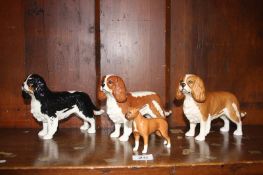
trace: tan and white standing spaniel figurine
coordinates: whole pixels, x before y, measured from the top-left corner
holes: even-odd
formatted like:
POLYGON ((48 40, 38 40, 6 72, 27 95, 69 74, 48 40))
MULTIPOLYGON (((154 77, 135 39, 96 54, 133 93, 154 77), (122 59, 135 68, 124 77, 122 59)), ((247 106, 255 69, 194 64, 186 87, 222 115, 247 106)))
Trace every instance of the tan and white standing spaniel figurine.
POLYGON ((102 79, 98 87, 98 99, 102 101, 102 100, 106 100, 106 110, 109 117, 113 122, 115 126, 115 131, 109 136, 114 137, 120 137, 120 128, 123 123, 124 127, 123 134, 119 139, 121 141, 128 141, 129 137, 132 132, 132 123, 125 118, 125 116, 128 110, 128 107, 140 108, 146 105, 146 110, 142 111, 143 115, 146 115, 150 117, 155 118, 159 116, 163 117, 167 116, 171 114, 171 112, 165 112, 161 104, 161 100, 158 94, 154 92, 147 91, 131 92, 127 92, 125 84, 121 77, 114 75, 105 75, 102 79))
POLYGON ((211 120, 220 117, 224 122, 224 126, 219 130, 225 132, 229 132, 229 120, 233 122, 237 125, 237 129, 234 131, 234 135, 242 135, 242 123, 241 118, 247 114, 245 113, 241 113, 239 109, 239 103, 236 97, 232 93, 220 91, 214 92, 206 92, 204 84, 202 79, 196 75, 191 74, 187 74, 180 82, 176 94, 176 99, 179 100, 184 98, 183 106, 183 110, 185 115, 190 123, 190 127, 189 131, 184 135, 189 136, 195 136, 195 128, 197 123, 200 123, 200 131, 199 135, 195 137, 195 139, 201 141, 205 140, 206 135, 210 132, 211 120))

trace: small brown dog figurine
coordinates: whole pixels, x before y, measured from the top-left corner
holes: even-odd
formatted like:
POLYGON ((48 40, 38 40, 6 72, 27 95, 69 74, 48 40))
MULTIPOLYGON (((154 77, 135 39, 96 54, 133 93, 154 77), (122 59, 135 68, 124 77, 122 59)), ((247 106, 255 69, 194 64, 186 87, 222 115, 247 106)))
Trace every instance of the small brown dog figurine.
POLYGON ((137 151, 139 146, 139 140, 140 136, 142 136, 144 141, 144 148, 142 152, 143 153, 147 153, 148 147, 148 137, 151 133, 156 132, 157 135, 161 136, 165 139, 164 144, 166 144, 166 145, 169 149, 171 145, 170 142, 170 138, 168 135, 168 125, 165 119, 163 118, 146 118, 142 116, 139 109, 135 108, 129 108, 127 113, 125 117, 126 117, 127 120, 133 120, 133 132, 135 139, 135 145, 133 149, 133 151, 137 151))

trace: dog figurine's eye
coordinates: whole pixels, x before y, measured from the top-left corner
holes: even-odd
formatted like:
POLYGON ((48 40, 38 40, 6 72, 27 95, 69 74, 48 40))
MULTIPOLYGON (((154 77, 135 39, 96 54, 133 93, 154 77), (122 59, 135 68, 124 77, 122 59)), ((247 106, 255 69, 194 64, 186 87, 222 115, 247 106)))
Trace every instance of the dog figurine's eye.
POLYGON ((109 80, 108 83, 111 84, 113 83, 112 80, 109 80))
POLYGON ((188 84, 193 84, 193 82, 194 81, 190 80, 189 79, 188 84))

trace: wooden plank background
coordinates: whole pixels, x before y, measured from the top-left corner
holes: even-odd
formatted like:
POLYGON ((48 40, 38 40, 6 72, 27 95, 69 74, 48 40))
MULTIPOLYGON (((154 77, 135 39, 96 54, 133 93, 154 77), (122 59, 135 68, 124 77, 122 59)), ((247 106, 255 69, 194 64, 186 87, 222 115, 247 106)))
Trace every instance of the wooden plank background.
MULTIPOLYGON (((39 127, 38 123, 34 120, 29 112, 29 105, 25 104, 21 96, 20 87, 23 80, 29 73, 39 73, 44 77, 52 90, 80 90, 89 93, 93 101, 98 104, 96 97, 96 84, 100 76, 107 74, 118 74, 124 78, 129 91, 146 90, 151 90, 159 93, 166 107, 173 110, 173 115, 169 117, 169 123, 171 127, 187 124, 182 113, 181 103, 174 100, 175 90, 180 77, 186 73, 195 73, 204 78, 207 90, 227 90, 233 92, 240 100, 242 109, 248 113, 243 124, 263 124, 263 119, 260 115, 263 110, 263 32, 263 1, 259 0, 244 1, 238 0, 231 1, 227 0, 165 0, 66 0, 62 1, 42 0, 11 0, 0 3, 0 20, 1 24, 0 33, 1 88, 2 96, 0 100, 0 127, 39 127)), ((60 123, 60 127, 76 127, 80 126, 81 121, 74 116, 69 119, 60 123)), ((106 116, 106 115, 97 118, 98 127, 108 128, 113 125, 106 116)), ((100 103, 104 109, 104 103, 100 103)))

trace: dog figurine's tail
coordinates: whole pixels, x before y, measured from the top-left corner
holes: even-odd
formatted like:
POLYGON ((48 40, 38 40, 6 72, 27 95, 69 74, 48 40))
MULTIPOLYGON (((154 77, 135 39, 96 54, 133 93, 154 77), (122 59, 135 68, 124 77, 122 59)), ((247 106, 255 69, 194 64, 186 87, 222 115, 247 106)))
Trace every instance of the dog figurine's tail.
POLYGON ((245 112, 240 112, 240 116, 243 117, 244 117, 248 114, 245 112))
POLYGON ((105 111, 104 110, 97 107, 92 103, 93 107, 93 114, 97 116, 98 115, 100 115, 104 113, 105 111))
POLYGON ((100 115, 104 113, 105 111, 103 109, 99 109, 95 108, 93 111, 94 115, 100 115))
POLYGON ((166 117, 172 114, 172 111, 170 110, 168 111, 164 111, 164 113, 166 117))

